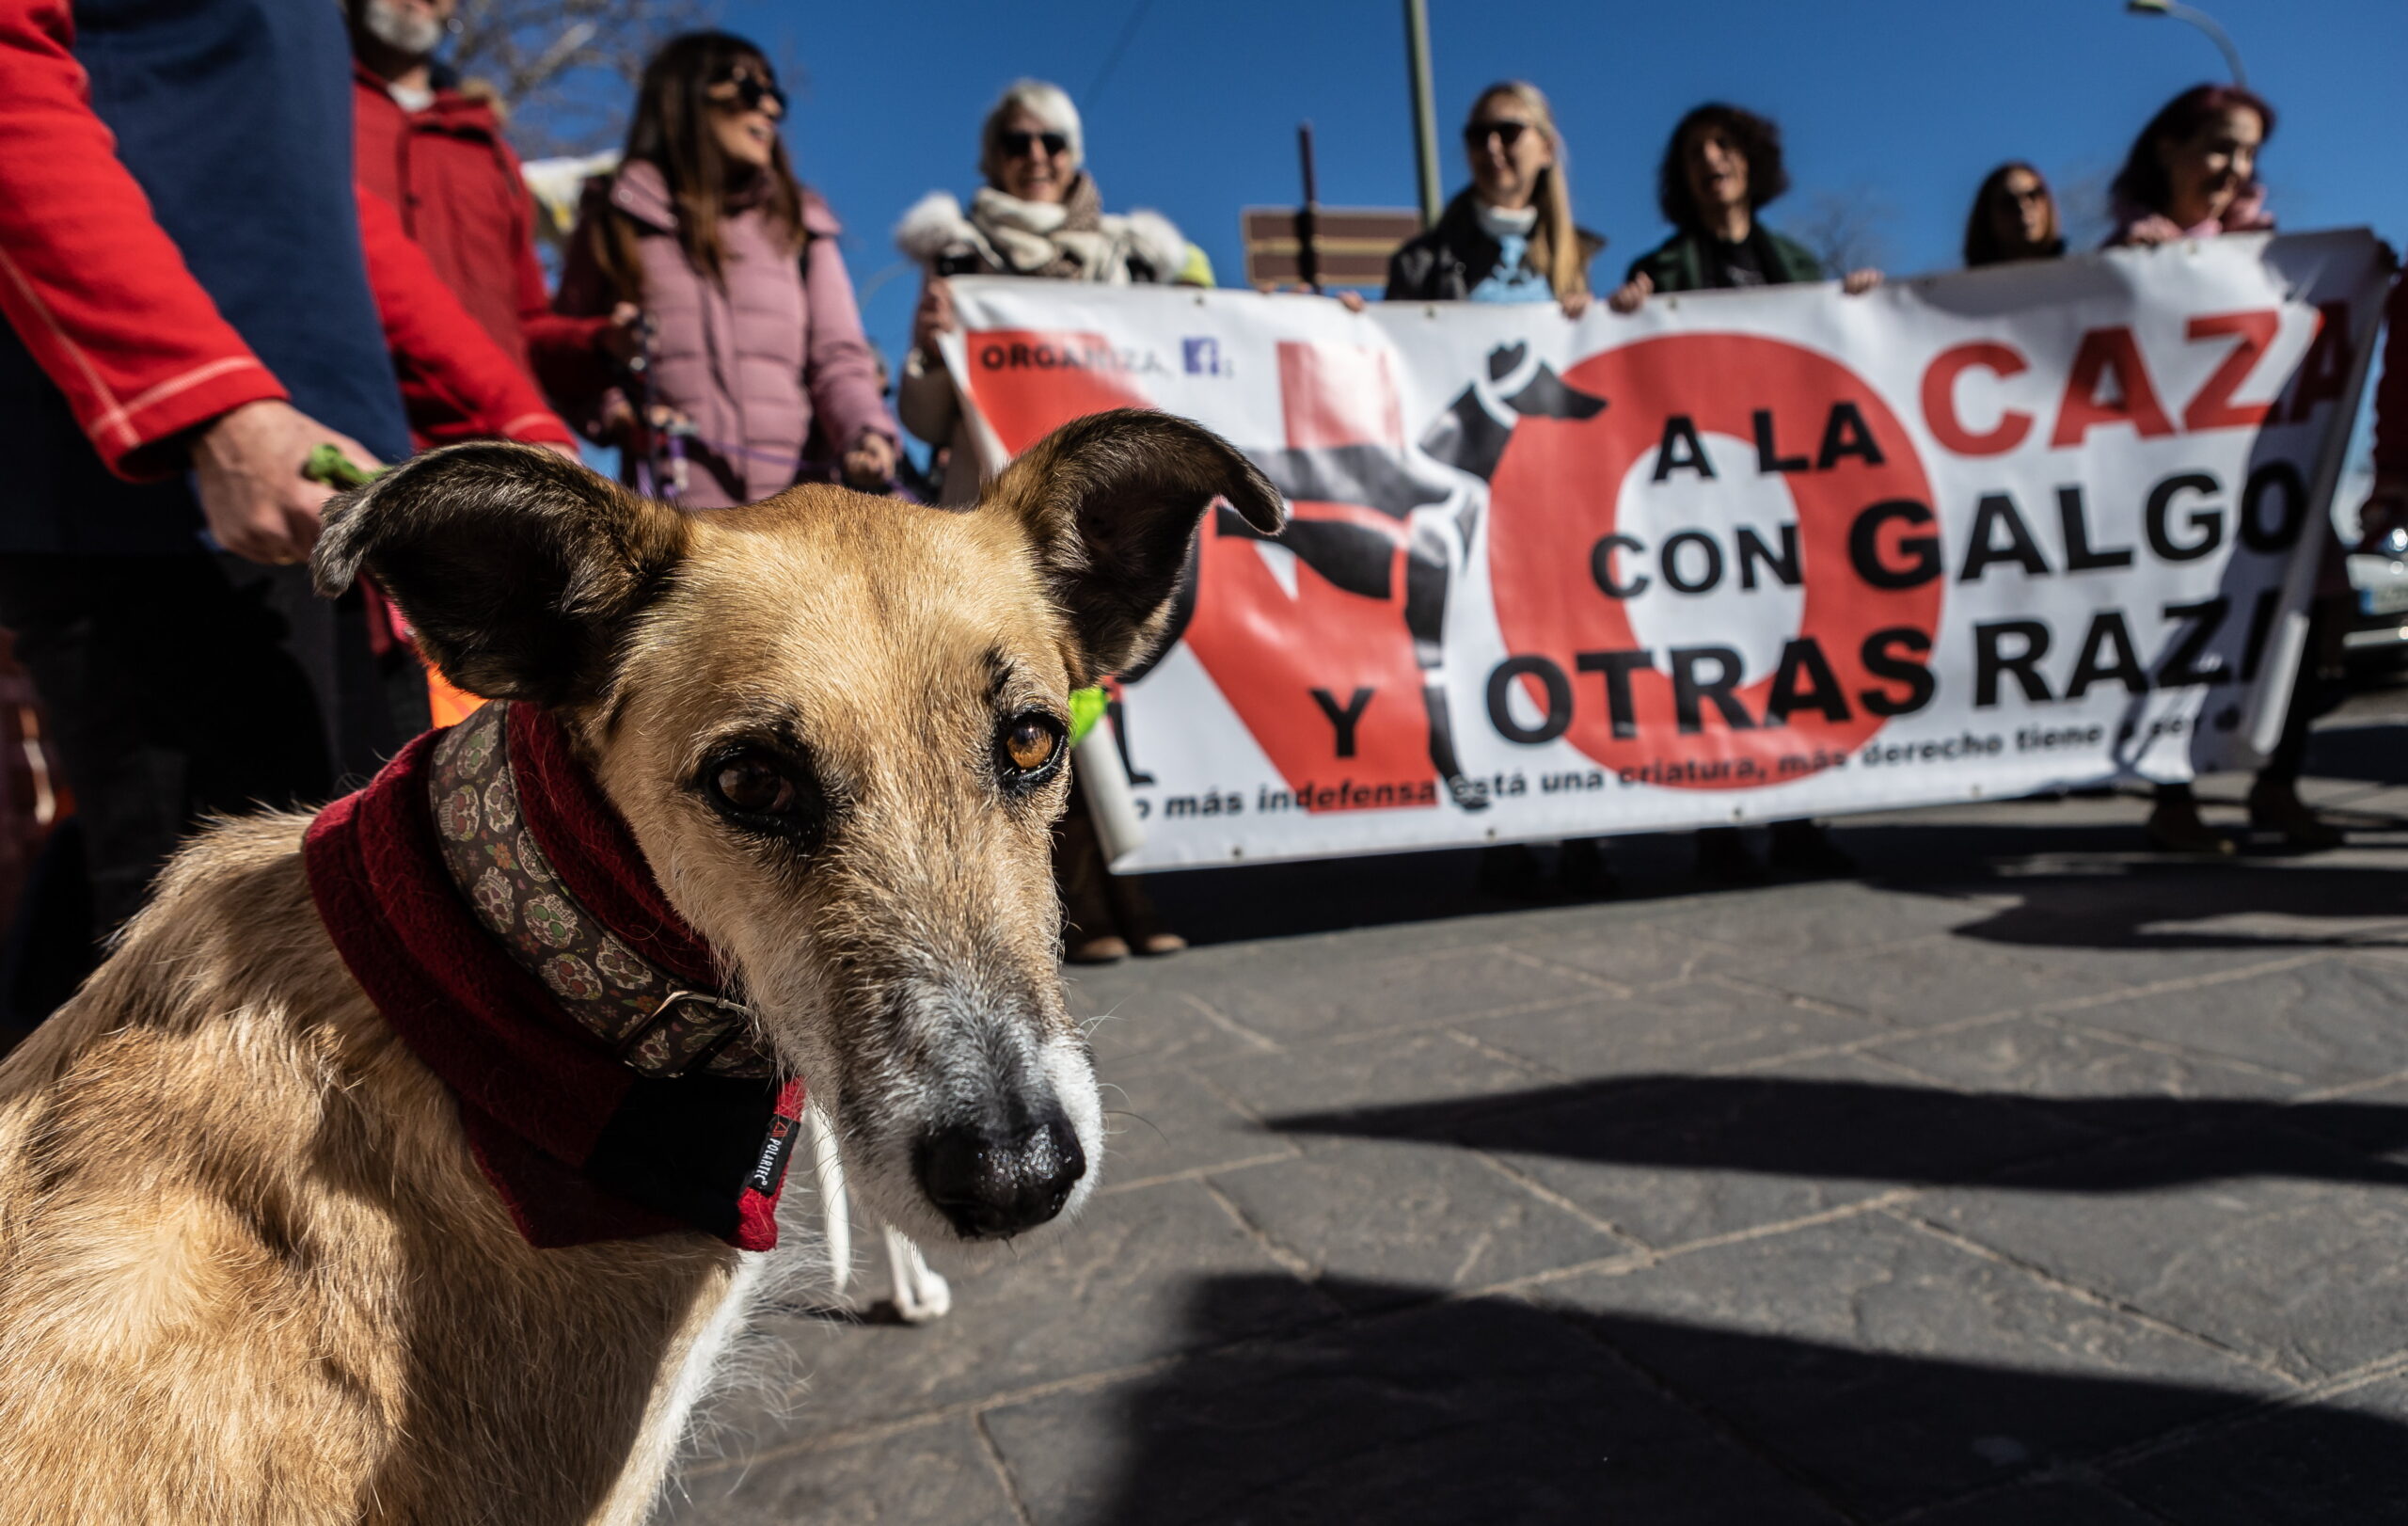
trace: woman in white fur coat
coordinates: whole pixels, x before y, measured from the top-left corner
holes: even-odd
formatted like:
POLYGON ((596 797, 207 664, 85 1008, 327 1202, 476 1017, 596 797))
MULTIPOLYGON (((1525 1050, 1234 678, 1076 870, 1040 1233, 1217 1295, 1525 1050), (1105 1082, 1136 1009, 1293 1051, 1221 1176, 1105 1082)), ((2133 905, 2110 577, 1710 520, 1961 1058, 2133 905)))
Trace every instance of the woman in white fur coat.
POLYGON ((949 192, 932 192, 909 211, 895 231, 897 247, 927 272, 896 397, 904 426, 930 444, 949 447, 940 501, 951 506, 975 501, 980 466, 962 421, 959 402, 937 351, 937 338, 957 323, 945 277, 963 274, 1017 276, 1117 284, 1171 282, 1180 274, 1189 246, 1171 221, 1153 212, 1106 215, 1093 179, 1085 172, 1080 116, 1065 92, 1052 84, 1024 79, 1009 86, 987 115, 981 129, 980 171, 987 181, 966 211, 949 192))

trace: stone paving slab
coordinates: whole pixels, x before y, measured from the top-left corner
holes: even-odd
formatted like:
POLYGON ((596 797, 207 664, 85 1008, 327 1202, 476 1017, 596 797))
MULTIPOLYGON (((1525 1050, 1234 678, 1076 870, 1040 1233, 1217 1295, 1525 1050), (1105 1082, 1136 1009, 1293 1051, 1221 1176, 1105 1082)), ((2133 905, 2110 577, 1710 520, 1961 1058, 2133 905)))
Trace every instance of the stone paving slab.
POLYGON ((2110 1486, 2152 1512, 2153 1518, 2201 1526, 2367 1526, 2408 1520, 2408 1379, 2395 1377, 2321 1400, 2258 1414, 2115 1470, 2108 1477, 2110 1486))
POLYGON ((1015 1526, 1018 1517, 1001 1471, 968 1417, 958 1416, 868 1441, 825 1447, 768 1459, 749 1468, 690 1470, 673 1486, 669 1513, 674 1518, 739 1526, 790 1526, 796 1522, 839 1521, 879 1526, 1015 1526))
POLYGON ((1828 952, 1783 961, 1748 971, 1749 979, 1779 991, 1868 1013, 1892 1023, 1913 1026, 2034 1009, 2119 991, 2122 982, 2051 960, 2038 950, 2007 951, 1946 934, 1883 946, 1872 957, 1858 949, 1828 952))
POLYGON ((2102 1454, 2169 1429, 2230 1413, 2286 1387, 2277 1378, 2207 1344, 2083 1296, 1999 1258, 1982 1256, 1875 1212, 1704 1249, 1623 1275, 1602 1274, 1547 1287, 1547 1296, 1586 1310, 1601 1338, 1741 1435, 1751 1438, 1859 1518, 1882 1519, 2033 1470, 2102 1454))
POLYGON ((799 1353, 810 1377, 776 1434, 782 1442, 907 1419, 1003 1391, 1145 1363, 1189 1350, 1193 1340, 1177 1316, 1190 1278, 1234 1279, 1251 1296, 1222 1306, 1216 1339, 1235 1339, 1326 1321, 1339 1311, 1323 1293, 1282 1272, 1277 1259, 1197 1183, 1182 1181, 1113 1195, 1078 1222, 1043 1240, 972 1255, 936 1256, 954 1294, 951 1316, 924 1328, 889 1324, 848 1326, 805 1311, 772 1312, 760 1322, 768 1334, 799 1353))
MULTIPOLYGON (((2173 1121, 2174 1105, 2188 1100, 2279 1099, 2308 1089, 2305 1078, 2264 1067, 2197 1054, 2165 1043, 2086 1029, 2081 1010, 2040 1018, 2013 1018, 1938 1034, 1914 1035, 1887 1041, 1864 1053, 1922 1079, 1927 1085, 1959 1090, 2012 1092, 2038 1099, 2108 1099, 2131 1109, 2155 1108, 2173 1121)), ((2097 1109, 2076 1107, 2071 1116, 2096 1116, 2097 1109)))
POLYGON ((2147 1513, 2101 1487, 2088 1485, 2041 1484, 1985 1494, 1972 1500, 1909 1517, 1917 1526, 2160 1526, 2164 1518, 2147 1513))
MULTIPOLYGON (((758 1340, 792 1372, 712 1453, 694 1457, 660 1518, 689 1526, 816 1520, 985 1526, 1839 1522, 1963 1526, 2408 1522, 2408 691, 2393 691, 2318 735, 2307 793, 2353 814, 2349 848, 2298 855, 2258 837, 2237 860, 2190 864, 2147 851, 2137 792, 1855 818, 1834 834, 1863 864, 1861 879, 1728 891, 1699 882, 1686 835, 1617 840, 1617 899, 1513 906, 1483 892, 1472 852, 1164 877, 1158 898, 1201 946, 1182 957, 1072 973, 1113 1112, 1103 1186, 1080 1223, 983 1254, 930 1248, 956 1294, 952 1315, 925 1328, 860 1322, 794 1296, 766 1312, 758 1340)), ((2204 784, 2210 817, 2237 825, 2241 779, 2204 784)), ((789 1233, 811 1234, 808 1190, 790 1194, 789 1233)))
MULTIPOLYGON (((1771 1526, 1844 1518, 1549 1312, 1502 1298, 1447 1303, 1284 1343, 1243 1348, 1128 1383, 996 1408, 988 1423, 1036 1520, 1097 1520, 1131 1526, 1322 1526, 1339 1521, 1417 1526, 1459 1522, 1630 1521, 1672 1526, 1744 1519, 1771 1526)), ((1194 1319, 1213 1327, 1217 1300, 1244 1291, 1208 1282, 1198 1287, 1194 1319)), ((1360 1290, 1346 1301, 1373 1308, 1388 1300, 1360 1290)))
POLYGON ((1428 1297, 1430 1290, 1477 1289, 1558 1268, 1629 1255, 1640 1244, 1464 1151, 1434 1151, 1415 1143, 1350 1140, 1318 1151, 1287 1168, 1234 1171, 1213 1177, 1212 1184, 1263 1236, 1315 1272, 1317 1288, 1353 1308, 1364 1297, 1382 1302, 1428 1297))
POLYGON ((1829 1050, 1888 1035, 1895 1030, 1876 1018, 1734 981, 1705 978, 1655 989, 1628 1000, 1587 1002, 1482 1020, 1459 1028, 1476 1041, 1563 1078, 1591 1080, 1648 1074, 1718 1071, 1829 1050))
MULTIPOLYGON (((2088 1141, 2090 1134, 2023 1100, 2000 1096, 1973 1105, 1957 1094, 1902 1084, 1892 1074, 1854 1056, 1832 1056, 1726 1077, 1663 1077, 1656 1082, 1553 1088, 1529 1092, 1518 1108, 1495 1110, 1448 1132, 1452 1142, 1496 1152, 1540 1184, 1646 1245, 1665 1248, 1797 1219, 1877 1196, 1898 1185, 1979 1179, 2016 1162, 2063 1152, 2088 1141)), ((1287 1120, 1288 1125, 1367 1135, 1412 1131, 1421 1121, 1408 1110, 1331 1121, 1287 1120)))
POLYGON ((2324 1086, 2371 1080, 2408 1071, 2408 964, 2369 958, 2310 956, 2272 971, 2085 1007, 2078 1016, 2081 1024, 2301 1076, 2324 1086))
POLYGON ((1991 1184, 1934 1193, 1920 1210, 1980 1244, 2218 1342, 2302 1379, 2332 1375, 2408 1348, 2408 1169, 2306 1134, 2268 1126, 2189 1131, 2118 1141, 2040 1168, 2004 1171, 1991 1184))

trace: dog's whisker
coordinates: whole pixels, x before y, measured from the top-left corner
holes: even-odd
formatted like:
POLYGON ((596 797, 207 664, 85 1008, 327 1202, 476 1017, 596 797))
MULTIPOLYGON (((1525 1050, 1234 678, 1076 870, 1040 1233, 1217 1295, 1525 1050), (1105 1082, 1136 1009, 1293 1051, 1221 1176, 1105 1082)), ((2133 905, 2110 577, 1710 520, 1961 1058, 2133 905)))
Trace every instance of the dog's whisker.
POLYGON ((1111 1118, 1123 1118, 1132 1119, 1151 1130, 1158 1137, 1167 1142, 1168 1137, 1162 1129, 1141 1114, 1126 1109, 1107 1109, 1104 1116, 1111 1118))

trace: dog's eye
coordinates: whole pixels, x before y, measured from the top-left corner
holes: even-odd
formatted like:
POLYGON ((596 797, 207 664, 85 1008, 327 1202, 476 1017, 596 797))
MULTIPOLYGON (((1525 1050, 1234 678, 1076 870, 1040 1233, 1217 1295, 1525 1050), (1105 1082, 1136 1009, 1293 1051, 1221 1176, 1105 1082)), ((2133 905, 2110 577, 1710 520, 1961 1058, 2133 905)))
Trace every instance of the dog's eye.
POLYGON ((1063 750, 1064 736, 1059 722, 1041 712, 1028 712, 1006 722, 998 734, 997 748, 1000 764, 1016 784, 1032 784, 1050 770, 1063 750))
POLYGON ((790 814, 799 804, 799 794, 792 781, 765 759, 755 756, 743 756, 721 764, 713 777, 713 787, 720 799, 734 809, 749 815, 776 816, 790 814))
POLYGON ((743 750, 717 758, 704 768, 703 783, 706 796, 721 813, 744 827, 791 835, 816 831, 820 816, 820 795, 816 782, 781 757, 760 750, 743 750))

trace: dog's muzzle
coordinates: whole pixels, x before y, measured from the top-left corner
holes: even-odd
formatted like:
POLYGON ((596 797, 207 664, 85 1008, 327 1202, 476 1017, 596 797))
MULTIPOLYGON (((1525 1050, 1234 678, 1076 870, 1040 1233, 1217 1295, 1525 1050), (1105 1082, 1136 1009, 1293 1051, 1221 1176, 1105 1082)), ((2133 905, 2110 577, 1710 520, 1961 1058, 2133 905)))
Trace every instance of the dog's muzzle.
POLYGON ((954 1124, 934 1130, 921 1139, 914 1152, 914 1171, 926 1196, 965 1239, 1005 1238, 1043 1225, 1058 1215, 1087 1168, 1084 1152, 1069 1120, 1058 1109, 1038 1122, 1013 1130, 980 1123, 954 1124))

